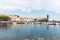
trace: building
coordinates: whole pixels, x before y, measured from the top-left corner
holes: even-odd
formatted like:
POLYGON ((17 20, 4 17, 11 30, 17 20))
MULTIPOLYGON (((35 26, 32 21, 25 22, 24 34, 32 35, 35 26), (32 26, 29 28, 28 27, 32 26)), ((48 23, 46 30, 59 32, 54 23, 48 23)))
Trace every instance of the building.
POLYGON ((49 15, 47 15, 47 21, 49 21, 49 15))
POLYGON ((49 16, 48 14, 46 18, 35 18, 35 21, 40 22, 48 22, 49 20, 49 16))
POLYGON ((46 18, 38 18, 37 20, 40 22, 47 22, 49 20, 46 18))
POLYGON ((49 20, 49 15, 47 15, 47 18, 35 18, 23 17, 17 15, 13 15, 5 14, 0 14, 0 15, 7 16, 8 16, 12 19, 10 21, 22 22, 37 22, 35 21, 42 22, 48 22, 49 20))
POLYGON ((34 21, 34 18, 24 17, 23 18, 22 16, 21 21, 28 22, 34 21))

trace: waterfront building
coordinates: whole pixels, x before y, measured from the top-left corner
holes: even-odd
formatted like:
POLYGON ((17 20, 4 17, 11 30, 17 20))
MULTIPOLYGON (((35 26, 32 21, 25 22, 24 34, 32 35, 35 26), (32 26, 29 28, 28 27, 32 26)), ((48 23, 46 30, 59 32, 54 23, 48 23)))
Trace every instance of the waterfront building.
POLYGON ((47 15, 47 21, 49 21, 49 15, 47 15))
POLYGON ((23 16, 23 20, 26 22, 29 22, 34 21, 34 18, 24 17, 23 16))
POLYGON ((49 20, 49 16, 48 14, 46 18, 35 18, 35 21, 40 22, 48 22, 49 20))
POLYGON ((12 19, 9 21, 21 22, 37 22, 35 21, 42 22, 48 22, 49 20, 49 15, 47 15, 47 18, 35 18, 23 17, 16 15, 4 14, 0 14, 0 15, 7 16, 8 16, 12 19))
POLYGON ((49 20, 46 18, 38 18, 37 20, 40 22, 47 22, 49 20))

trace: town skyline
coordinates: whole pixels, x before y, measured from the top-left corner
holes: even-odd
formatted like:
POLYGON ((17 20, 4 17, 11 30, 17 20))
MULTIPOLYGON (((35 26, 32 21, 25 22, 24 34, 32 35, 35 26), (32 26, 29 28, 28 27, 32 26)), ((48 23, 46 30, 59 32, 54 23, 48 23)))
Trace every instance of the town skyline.
POLYGON ((55 20, 56 21, 60 21, 60 20, 52 19, 54 18, 50 19, 50 15, 48 14, 43 16, 37 17, 36 17, 24 16, 16 14, 12 14, 4 13, 0 13, 0 15, 2 15, 6 16, 4 15, 8 16, 12 15, 10 16, 16 16, 14 15, 24 18, 34 18, 32 19, 41 18, 47 18, 47 15, 49 15, 49 21, 55 20))

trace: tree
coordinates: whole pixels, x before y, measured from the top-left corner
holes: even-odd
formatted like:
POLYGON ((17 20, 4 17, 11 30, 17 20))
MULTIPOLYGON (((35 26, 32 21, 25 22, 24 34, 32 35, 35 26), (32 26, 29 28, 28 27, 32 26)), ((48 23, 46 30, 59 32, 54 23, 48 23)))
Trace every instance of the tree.
POLYGON ((8 21, 12 19, 8 16, 0 16, 0 21, 8 21))
POLYGON ((37 20, 38 19, 34 19, 35 23, 37 20))
POLYGON ((19 18, 21 16, 17 15, 13 15, 16 16, 19 18))

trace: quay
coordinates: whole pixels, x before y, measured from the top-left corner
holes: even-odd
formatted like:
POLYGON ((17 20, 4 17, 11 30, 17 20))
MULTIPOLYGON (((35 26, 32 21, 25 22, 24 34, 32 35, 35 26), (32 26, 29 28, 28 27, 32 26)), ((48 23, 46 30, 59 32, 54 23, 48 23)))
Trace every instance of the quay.
POLYGON ((4 24, 2 23, 7 24, 37 24, 48 25, 60 25, 60 22, 50 22, 52 21, 48 22, 18 22, 14 21, 16 22, 8 21, 0 21, 0 24, 4 24))

